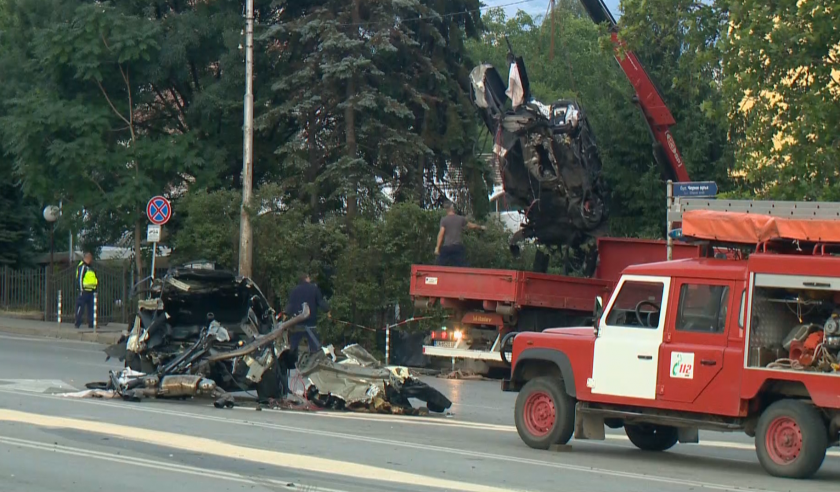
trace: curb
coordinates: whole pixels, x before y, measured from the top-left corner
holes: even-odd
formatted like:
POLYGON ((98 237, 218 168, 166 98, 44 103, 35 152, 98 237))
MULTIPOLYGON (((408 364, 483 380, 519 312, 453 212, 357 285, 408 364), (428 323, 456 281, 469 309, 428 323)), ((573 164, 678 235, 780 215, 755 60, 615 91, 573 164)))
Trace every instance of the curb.
POLYGON ((90 342, 108 345, 117 343, 121 335, 121 332, 104 332, 94 333, 89 330, 81 330, 61 328, 50 329, 48 328, 34 328, 18 327, 0 326, 0 332, 8 334, 23 335, 42 338, 49 338, 90 342))

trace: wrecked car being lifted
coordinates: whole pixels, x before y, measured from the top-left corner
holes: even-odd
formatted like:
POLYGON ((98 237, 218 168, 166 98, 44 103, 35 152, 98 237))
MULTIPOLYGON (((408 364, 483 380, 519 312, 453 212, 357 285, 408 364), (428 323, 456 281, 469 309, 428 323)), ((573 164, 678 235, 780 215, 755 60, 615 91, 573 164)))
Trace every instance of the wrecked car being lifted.
MULTIPOLYGON (((150 298, 138 301, 138 312, 125 339, 105 350, 108 355, 125 361, 127 368, 145 375, 132 383, 143 396, 194 396, 202 394, 256 390, 259 399, 278 398, 282 393, 279 361, 288 351, 288 328, 309 316, 308 305, 302 314, 281 324, 276 323, 276 316, 262 292, 251 279, 220 270, 200 270, 184 267, 172 269, 164 278, 154 280, 148 291, 150 298), (180 386, 176 392, 173 385, 180 386)), ((122 391, 130 389, 123 383, 122 391)))
POLYGON ((593 133, 583 110, 575 100, 558 100, 546 106, 531 95, 528 77, 523 59, 514 55, 511 49, 508 55, 510 69, 507 87, 496 68, 488 64, 480 64, 471 71, 471 97, 490 133, 495 139, 493 151, 498 160, 506 197, 509 204, 525 212, 525 221, 510 243, 513 251, 518 251, 517 243, 532 238, 547 246, 578 246, 591 238, 605 235, 607 231, 607 190, 601 176, 601 162, 593 133))

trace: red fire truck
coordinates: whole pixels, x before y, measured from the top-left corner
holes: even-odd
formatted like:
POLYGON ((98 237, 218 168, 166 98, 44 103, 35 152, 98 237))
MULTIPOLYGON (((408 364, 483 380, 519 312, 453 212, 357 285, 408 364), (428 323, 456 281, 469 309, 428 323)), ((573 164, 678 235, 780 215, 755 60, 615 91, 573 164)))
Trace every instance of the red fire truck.
POLYGON ((759 461, 771 475, 793 478, 808 478, 820 468, 828 447, 837 444, 840 433, 840 259, 836 255, 840 248, 840 203, 763 204, 780 216, 694 210, 683 215, 683 234, 736 252, 727 258, 704 257, 626 267, 596 324, 581 328, 550 329, 540 333, 518 333, 513 340, 511 376, 502 383, 505 391, 519 391, 514 416, 519 435, 528 446, 543 449, 575 439, 605 439, 605 427, 623 428, 632 443, 643 450, 664 451, 678 443, 698 443, 698 430, 740 431, 754 437, 759 461), (783 219, 788 215, 808 219, 783 219))

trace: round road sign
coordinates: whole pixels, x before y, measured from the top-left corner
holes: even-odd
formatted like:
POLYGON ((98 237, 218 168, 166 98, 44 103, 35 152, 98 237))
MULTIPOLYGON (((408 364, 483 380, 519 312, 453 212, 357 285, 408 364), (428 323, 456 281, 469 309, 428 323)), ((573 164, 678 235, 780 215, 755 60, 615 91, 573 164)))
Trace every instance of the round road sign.
POLYGON ((164 196, 155 196, 148 202, 146 210, 148 219, 155 225, 163 225, 171 218, 172 212, 172 208, 170 203, 164 196))

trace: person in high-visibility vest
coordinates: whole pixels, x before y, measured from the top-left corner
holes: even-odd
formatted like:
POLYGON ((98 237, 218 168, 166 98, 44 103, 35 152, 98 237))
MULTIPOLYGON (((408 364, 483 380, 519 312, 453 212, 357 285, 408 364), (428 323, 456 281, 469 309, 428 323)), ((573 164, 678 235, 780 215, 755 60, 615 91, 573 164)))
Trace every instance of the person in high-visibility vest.
POLYGON ((90 328, 94 327, 93 323, 94 295, 98 286, 98 280, 92 266, 93 257, 91 253, 87 252, 84 256, 84 260, 78 264, 76 272, 76 277, 79 294, 77 298, 76 306, 75 327, 80 328, 84 311, 87 311, 88 324, 90 328))

